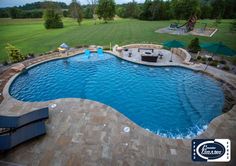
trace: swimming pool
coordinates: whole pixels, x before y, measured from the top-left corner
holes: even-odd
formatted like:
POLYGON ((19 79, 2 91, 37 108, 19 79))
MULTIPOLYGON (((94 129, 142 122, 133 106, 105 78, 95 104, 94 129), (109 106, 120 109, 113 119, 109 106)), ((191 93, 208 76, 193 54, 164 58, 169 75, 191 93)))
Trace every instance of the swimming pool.
POLYGON ((138 125, 152 132, 164 137, 179 138, 191 138, 199 134, 204 131, 211 120, 222 113, 224 102, 224 94, 218 82, 212 78, 203 74, 188 69, 176 67, 152 67, 131 63, 120 59, 110 54, 105 53, 101 56, 94 53, 89 57, 83 54, 68 58, 55 60, 37 65, 27 70, 18 76, 12 83, 9 89, 10 95, 19 100, 33 102, 46 101, 61 98, 82 98, 89 99, 101 102, 114 108, 123 114, 138 125))

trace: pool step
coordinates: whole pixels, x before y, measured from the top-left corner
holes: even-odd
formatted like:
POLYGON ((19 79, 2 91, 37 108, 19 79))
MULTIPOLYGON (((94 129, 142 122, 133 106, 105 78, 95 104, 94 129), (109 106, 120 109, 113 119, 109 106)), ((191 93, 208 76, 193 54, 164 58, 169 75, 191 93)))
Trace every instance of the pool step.
POLYGON ((192 104, 190 101, 190 98, 187 96, 185 87, 186 77, 185 75, 183 79, 183 80, 178 87, 178 92, 179 98, 182 104, 183 109, 186 115, 186 116, 190 117, 191 122, 194 123, 197 121, 195 120, 201 118, 201 114, 198 111, 192 104), (191 108, 192 112, 189 112, 189 108, 191 108))

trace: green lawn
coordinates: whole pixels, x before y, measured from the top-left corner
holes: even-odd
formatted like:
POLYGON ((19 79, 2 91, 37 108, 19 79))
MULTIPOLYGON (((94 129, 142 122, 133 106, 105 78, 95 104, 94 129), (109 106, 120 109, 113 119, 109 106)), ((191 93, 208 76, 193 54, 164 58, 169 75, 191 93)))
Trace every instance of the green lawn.
MULTIPOLYGON (((95 44, 98 45, 108 46, 111 41, 112 45, 117 44, 121 45, 131 43, 155 43, 159 44, 167 40, 177 39, 187 43, 195 37, 190 35, 186 36, 180 36, 155 33, 154 31, 159 28, 165 27, 175 21, 143 21, 131 19, 117 19, 114 21, 107 24, 98 21, 95 26, 93 20, 84 20, 80 27, 73 19, 63 19, 65 28, 61 29, 46 30, 43 25, 43 21, 40 19, 19 19, 15 20, 7 19, 0 19, 0 62, 7 59, 5 48, 6 43, 10 43, 21 49, 24 54, 29 53, 41 53, 53 50, 59 46, 63 42, 67 43, 71 46, 95 44)), ((228 46, 236 50, 236 33, 230 33, 229 28, 231 20, 223 20, 221 24, 218 26, 219 30, 212 38, 206 37, 199 37, 201 42, 223 41, 228 46)), ((215 20, 202 20, 198 22, 206 23, 212 28, 215 20)), ((202 23, 198 23, 198 27, 202 23)))

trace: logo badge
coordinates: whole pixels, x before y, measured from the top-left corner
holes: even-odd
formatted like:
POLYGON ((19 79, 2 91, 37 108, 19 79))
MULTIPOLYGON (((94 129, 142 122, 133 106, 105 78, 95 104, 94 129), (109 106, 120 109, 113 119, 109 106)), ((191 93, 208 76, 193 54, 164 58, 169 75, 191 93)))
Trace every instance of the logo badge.
POLYGON ((228 162, 230 161, 231 153, 231 143, 229 139, 193 139, 192 142, 192 159, 193 161, 210 162, 228 162))

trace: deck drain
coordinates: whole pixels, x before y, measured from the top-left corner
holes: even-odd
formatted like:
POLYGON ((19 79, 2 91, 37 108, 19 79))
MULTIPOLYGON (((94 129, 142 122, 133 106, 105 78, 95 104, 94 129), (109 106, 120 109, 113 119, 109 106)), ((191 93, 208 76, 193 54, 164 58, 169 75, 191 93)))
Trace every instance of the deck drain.
POLYGON ((54 108, 58 105, 54 104, 51 104, 50 107, 52 108, 54 108))
POLYGON ((176 149, 170 149, 171 155, 177 155, 176 149))
POLYGON ((123 131, 127 133, 130 132, 130 127, 127 127, 127 126, 123 128, 123 131))

